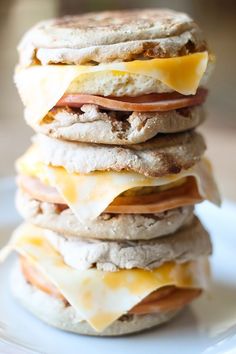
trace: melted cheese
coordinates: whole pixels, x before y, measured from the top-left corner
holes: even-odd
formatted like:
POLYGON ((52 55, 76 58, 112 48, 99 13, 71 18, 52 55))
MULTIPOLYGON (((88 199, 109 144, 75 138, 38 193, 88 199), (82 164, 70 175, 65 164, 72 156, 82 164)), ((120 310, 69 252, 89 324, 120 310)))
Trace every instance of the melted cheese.
POLYGON ((98 332, 102 331, 120 317, 136 305, 152 292, 164 286, 171 285, 182 288, 204 288, 208 285, 209 267, 206 257, 198 260, 180 264, 172 262, 167 263, 158 268, 151 271, 137 269, 127 270, 120 270, 114 273, 100 271, 94 268, 87 270, 77 270, 72 268, 65 264, 63 258, 43 236, 44 230, 28 224, 22 224, 15 232, 9 244, 0 253, 0 259, 6 257, 6 255, 14 249, 26 258, 42 272, 44 276, 54 284, 71 305, 77 312, 79 318, 86 321, 98 332))
POLYGON ((112 72, 115 76, 124 75, 124 73, 137 74, 151 77, 160 81, 172 89, 185 95, 195 94, 201 80, 207 67, 208 61, 208 52, 201 52, 185 56, 170 58, 160 58, 148 60, 136 60, 129 62, 121 62, 104 64, 100 64, 95 66, 81 65, 51 65, 41 66, 37 65, 26 68, 17 68, 15 75, 15 81, 25 107, 25 112, 26 120, 32 122, 39 122, 55 105, 67 90, 70 85, 76 82, 76 79, 83 74, 92 74, 95 72, 112 72))
POLYGON ((184 170, 178 174, 155 178, 149 178, 137 173, 129 172, 101 171, 94 172, 87 174, 68 173, 63 167, 55 167, 49 166, 40 161, 40 152, 37 146, 33 146, 17 161, 17 169, 20 174, 27 175, 39 178, 42 182, 56 188, 59 193, 80 221, 83 222, 90 219, 94 219, 101 214, 114 199, 123 192, 136 187, 153 186, 160 186, 170 184, 188 176, 193 176, 197 182, 200 195, 219 206, 220 200, 217 188, 213 178, 210 165, 208 161, 204 159, 188 170, 184 170))

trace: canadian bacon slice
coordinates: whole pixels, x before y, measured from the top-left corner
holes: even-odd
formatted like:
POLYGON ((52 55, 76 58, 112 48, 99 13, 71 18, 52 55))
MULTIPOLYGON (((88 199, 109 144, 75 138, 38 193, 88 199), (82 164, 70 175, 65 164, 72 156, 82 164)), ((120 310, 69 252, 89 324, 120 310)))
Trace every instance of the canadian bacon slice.
POLYGON ((111 110, 126 111, 135 111, 139 112, 156 111, 167 111, 201 104, 205 101, 207 94, 207 90, 202 88, 197 91, 195 95, 184 96, 176 92, 172 93, 156 94, 145 95, 137 97, 105 97, 93 95, 85 94, 64 94, 61 99, 57 102, 56 107, 61 107, 68 106, 74 108, 78 108, 85 104, 94 104, 99 106, 99 107, 111 110))
POLYGON ((44 277, 43 276, 39 270, 31 264, 30 263, 25 257, 21 256, 20 258, 20 262, 21 270, 24 276, 27 281, 28 282, 36 287, 42 291, 65 302, 65 304, 68 303, 58 289, 49 281, 44 277))
POLYGON ((191 302, 201 294, 202 290, 200 289, 181 289, 177 288, 168 295, 159 299, 148 302, 145 303, 141 302, 134 307, 128 312, 131 314, 140 315, 149 314, 157 312, 162 312, 174 310, 181 308, 191 302))
MULTIPOLYGON (((110 213, 133 214, 140 213, 145 214, 161 212, 182 206, 195 204, 202 201, 203 199, 199 193, 194 177, 188 177, 182 185, 165 190, 150 194, 139 196, 124 196, 115 198, 113 202, 106 208, 104 212, 110 213)), ((65 202, 55 188, 46 185, 36 178, 22 175, 18 177, 18 185, 26 192, 35 199, 46 202, 65 205, 65 202)))
POLYGON ((32 197, 35 199, 45 202, 59 204, 63 205, 65 202, 61 196, 58 192, 56 188, 48 186, 41 182, 38 178, 25 175, 19 175, 17 178, 17 182, 18 186, 24 190, 26 192, 32 197))
POLYGON ((152 213, 161 212, 172 209, 182 206, 191 205, 201 202, 203 199, 199 193, 194 177, 188 177, 185 183, 179 186, 169 189, 148 195, 137 196, 127 197, 117 197, 108 207, 105 211, 111 213, 133 214, 140 213, 144 214, 152 213))

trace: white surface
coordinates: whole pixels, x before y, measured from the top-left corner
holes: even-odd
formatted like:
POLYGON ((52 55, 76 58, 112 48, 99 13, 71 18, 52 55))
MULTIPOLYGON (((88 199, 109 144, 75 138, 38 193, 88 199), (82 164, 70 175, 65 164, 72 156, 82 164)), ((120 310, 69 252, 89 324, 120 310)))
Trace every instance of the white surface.
MULTIPOLYGON (((12 298, 9 288, 9 275, 14 256, 8 259, 6 263, 0 266, 0 353, 8 354, 31 353, 56 354, 90 354, 94 353, 111 354, 130 354, 157 353, 174 354, 178 353, 185 354, 197 354, 201 353, 208 354, 236 354, 236 204, 225 202, 221 210, 206 202, 196 208, 198 213, 211 234, 214 245, 214 254, 212 258, 213 282, 210 294, 198 300, 175 319, 171 323, 150 331, 136 335, 118 338, 96 338, 79 336, 63 332, 49 327, 38 320, 28 313, 12 298)), ((6 243, 14 226, 21 220, 14 209, 14 185, 12 180, 3 180, 0 184, 0 205, 1 209, 0 218, 0 246, 6 243)))

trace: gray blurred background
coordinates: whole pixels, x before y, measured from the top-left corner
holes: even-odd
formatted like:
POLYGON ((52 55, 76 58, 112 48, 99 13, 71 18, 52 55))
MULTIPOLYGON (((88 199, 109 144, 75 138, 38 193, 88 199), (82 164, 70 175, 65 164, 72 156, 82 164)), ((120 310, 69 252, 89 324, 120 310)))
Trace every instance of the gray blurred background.
POLYGON ((26 126, 23 119, 23 109, 12 80, 12 76, 17 59, 16 45, 24 32, 38 21, 49 18, 66 14, 74 14, 82 12, 110 9, 153 7, 166 7, 187 12, 196 20, 205 32, 210 43, 210 47, 217 57, 217 66, 210 85, 211 90, 207 105, 209 113, 208 120, 201 129, 204 133, 208 144, 208 155, 212 158, 221 191, 224 197, 236 199, 236 116, 236 97, 235 93, 236 75, 235 65, 236 51, 236 1, 224 0, 167 0, 163 1, 139 0, 132 1, 122 0, 86 0, 0 0, 0 36, 1 44, 0 67, 1 78, 0 83, 1 87, 0 102, 0 177, 14 175, 14 161, 24 150, 29 144, 29 139, 32 134, 31 129, 26 126))

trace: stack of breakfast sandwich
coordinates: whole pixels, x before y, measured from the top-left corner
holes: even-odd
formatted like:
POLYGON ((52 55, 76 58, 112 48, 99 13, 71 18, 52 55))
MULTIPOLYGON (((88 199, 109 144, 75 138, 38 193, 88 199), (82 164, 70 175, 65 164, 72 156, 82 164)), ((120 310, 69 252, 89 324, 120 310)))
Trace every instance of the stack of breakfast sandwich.
POLYGON ((31 146, 17 162, 17 208, 26 221, 15 231, 11 240, 1 253, 2 258, 14 249, 20 254, 12 276, 13 292, 26 308, 48 324, 72 332, 94 335, 119 335, 140 331, 168 321, 206 289, 209 279, 208 256, 213 252, 209 235, 193 212, 195 204, 207 199, 218 205, 220 201, 209 161, 204 157, 205 145, 203 137, 194 130, 205 118, 203 104, 207 95, 207 82, 214 63, 199 27, 185 14, 162 9, 92 13, 41 22, 25 35, 19 46, 20 59, 15 74, 15 82, 25 107, 25 120, 35 131, 31 146))

